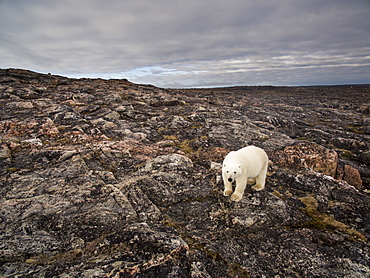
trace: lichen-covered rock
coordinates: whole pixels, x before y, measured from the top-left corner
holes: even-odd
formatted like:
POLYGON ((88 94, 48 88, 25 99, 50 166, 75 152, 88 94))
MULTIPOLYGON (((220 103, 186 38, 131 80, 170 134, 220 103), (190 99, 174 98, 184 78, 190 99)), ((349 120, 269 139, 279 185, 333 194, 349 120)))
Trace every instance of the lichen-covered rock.
POLYGON ((270 157, 275 163, 281 167, 285 167, 290 169, 299 170, 311 170, 320 172, 330 176, 335 177, 338 165, 338 154, 334 151, 323 147, 315 143, 305 142, 299 142, 290 146, 286 146, 283 150, 279 150, 272 153, 270 157))
POLYGON ((126 80, 73 79, 13 69, 0 70, 0 277, 313 277, 368 277, 370 270, 369 238, 370 234, 370 185, 368 121, 369 86, 308 87, 296 88, 252 87, 182 90, 172 90, 133 84, 126 80), (232 202, 222 195, 221 164, 227 152, 252 144, 266 149, 271 161, 265 190, 257 192, 248 187, 240 203, 232 202))
POLYGON ((168 172, 179 171, 184 170, 182 171, 190 170, 193 166, 193 164, 191 160, 187 157, 182 155, 176 154, 168 154, 170 155, 165 155, 159 156, 151 160, 147 163, 142 171, 143 173, 147 172, 151 173, 158 172, 168 172))

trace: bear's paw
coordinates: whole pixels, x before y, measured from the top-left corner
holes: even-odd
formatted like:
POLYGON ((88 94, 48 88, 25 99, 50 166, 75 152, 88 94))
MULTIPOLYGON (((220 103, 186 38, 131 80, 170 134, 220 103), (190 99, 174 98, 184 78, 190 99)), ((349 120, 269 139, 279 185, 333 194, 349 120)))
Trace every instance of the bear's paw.
POLYGON ((231 190, 225 190, 223 194, 225 195, 223 196, 229 196, 233 193, 232 192, 231 190))
POLYGON ((264 186, 260 184, 255 184, 255 185, 251 187, 253 189, 257 191, 260 191, 264 189, 264 186))
POLYGON ((239 202, 242 198, 243 195, 241 195, 243 194, 239 195, 235 193, 231 195, 231 200, 237 202, 239 202))

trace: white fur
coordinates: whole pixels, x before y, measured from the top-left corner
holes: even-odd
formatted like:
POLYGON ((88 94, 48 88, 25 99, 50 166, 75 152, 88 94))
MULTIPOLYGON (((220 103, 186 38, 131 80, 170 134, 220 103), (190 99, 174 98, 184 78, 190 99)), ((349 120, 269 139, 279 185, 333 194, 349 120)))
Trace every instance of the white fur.
POLYGON ((236 151, 230 152, 224 159, 222 167, 222 175, 225 188, 224 193, 225 196, 231 196, 231 200, 237 202, 241 200, 247 184, 248 179, 255 179, 256 183, 252 188, 257 191, 264 190, 268 164, 268 157, 266 153, 263 149, 253 146, 248 146, 236 151), (235 192, 232 191, 232 185, 235 180, 236 185, 235 192))

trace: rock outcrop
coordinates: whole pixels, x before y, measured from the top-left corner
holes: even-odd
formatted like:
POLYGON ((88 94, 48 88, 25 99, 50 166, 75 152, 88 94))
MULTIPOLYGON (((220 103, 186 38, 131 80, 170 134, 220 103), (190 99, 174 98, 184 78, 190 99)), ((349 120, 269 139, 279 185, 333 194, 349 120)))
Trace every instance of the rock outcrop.
POLYGON ((370 203, 369 98, 370 86, 299 87, 245 87, 206 89, 172 90, 134 84, 126 80, 74 79, 13 69, 0 70, 0 277, 308 277, 370 277, 370 203), (251 144, 264 148, 268 153, 271 161, 265 190, 258 192, 248 188, 239 204, 222 195, 221 162, 228 152, 251 144))

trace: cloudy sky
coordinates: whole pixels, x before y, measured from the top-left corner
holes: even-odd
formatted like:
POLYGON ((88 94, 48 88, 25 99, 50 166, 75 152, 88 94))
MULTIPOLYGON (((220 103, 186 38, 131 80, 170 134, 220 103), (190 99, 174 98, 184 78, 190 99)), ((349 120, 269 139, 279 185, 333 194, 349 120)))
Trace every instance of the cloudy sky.
POLYGON ((0 68, 20 68, 72 77, 126 78, 135 83, 148 83, 163 87, 207 87, 241 85, 298 85, 370 83, 370 0, 193 0, 0 0, 0 68))

